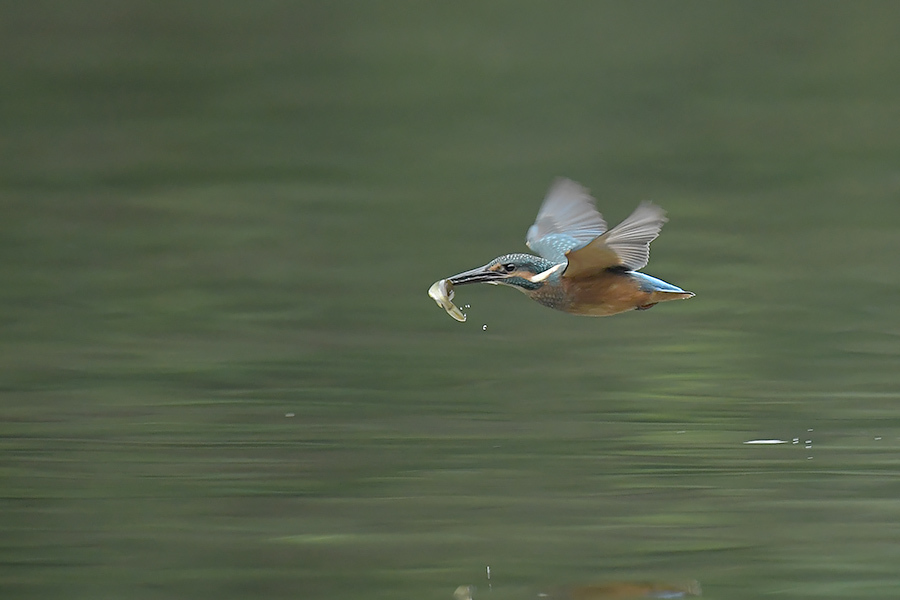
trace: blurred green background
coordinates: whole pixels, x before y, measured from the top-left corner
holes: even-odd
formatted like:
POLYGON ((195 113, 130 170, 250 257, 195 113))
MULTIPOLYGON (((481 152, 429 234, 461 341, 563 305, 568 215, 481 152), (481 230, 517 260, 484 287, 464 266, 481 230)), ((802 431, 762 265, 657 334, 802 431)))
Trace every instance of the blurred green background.
POLYGON ((900 597, 900 344, 900 270, 900 4, 884 2, 254 2, 45 1, 4 3, 0 18, 0 590, 3 598, 167 599, 288 598, 450 598, 458 584, 477 584, 480 598, 529 598, 549 587, 600 581, 702 581, 706 598, 892 599, 900 597), (424 293, 433 281, 523 247, 524 235, 552 178, 562 174, 588 185, 611 224, 648 198, 670 212, 647 272, 698 293, 695 299, 604 319, 579 318, 547 310, 507 288, 462 287, 456 300, 472 305, 465 325, 450 320, 424 293), (753 439, 781 439, 780 445, 746 445, 753 439))

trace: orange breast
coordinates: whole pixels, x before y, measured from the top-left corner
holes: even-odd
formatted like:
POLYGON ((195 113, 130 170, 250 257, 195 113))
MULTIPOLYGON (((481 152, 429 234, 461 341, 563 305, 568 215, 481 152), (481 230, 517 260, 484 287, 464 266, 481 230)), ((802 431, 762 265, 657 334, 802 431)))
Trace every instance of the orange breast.
POLYGON ((605 316, 627 311, 652 302, 651 298, 652 294, 641 290, 637 282, 626 274, 605 271, 590 277, 574 279, 561 278, 569 301, 567 312, 580 315, 605 316))

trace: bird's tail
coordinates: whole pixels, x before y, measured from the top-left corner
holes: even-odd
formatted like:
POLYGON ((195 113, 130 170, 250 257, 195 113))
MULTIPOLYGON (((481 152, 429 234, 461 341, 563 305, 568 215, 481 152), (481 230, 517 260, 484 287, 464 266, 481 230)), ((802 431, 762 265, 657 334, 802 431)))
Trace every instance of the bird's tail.
POLYGON ((687 299, 694 297, 696 295, 691 292, 682 290, 677 292, 673 291, 654 291, 651 295, 651 301, 655 303, 665 301, 687 299))

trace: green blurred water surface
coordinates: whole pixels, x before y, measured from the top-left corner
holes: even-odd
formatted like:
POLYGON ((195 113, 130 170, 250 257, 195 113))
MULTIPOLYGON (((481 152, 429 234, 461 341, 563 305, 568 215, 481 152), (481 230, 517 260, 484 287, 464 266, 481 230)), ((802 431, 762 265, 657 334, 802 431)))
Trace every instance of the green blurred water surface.
POLYGON ((478 585, 478 598, 529 598, 552 586, 609 581, 700 581, 708 598, 900 598, 900 314, 898 308, 900 234, 900 7, 877 2, 490 2, 44 2, 4 5, 0 29, 0 589, 3 598, 402 598, 449 599, 460 584, 478 585), (544 309, 508 288, 461 288, 456 299, 471 306, 467 324, 454 323, 424 295, 432 281, 523 247, 524 234, 550 181, 561 174, 590 186, 608 220, 615 223, 648 198, 670 211, 646 271, 698 293, 695 299, 604 319, 577 318, 544 309))

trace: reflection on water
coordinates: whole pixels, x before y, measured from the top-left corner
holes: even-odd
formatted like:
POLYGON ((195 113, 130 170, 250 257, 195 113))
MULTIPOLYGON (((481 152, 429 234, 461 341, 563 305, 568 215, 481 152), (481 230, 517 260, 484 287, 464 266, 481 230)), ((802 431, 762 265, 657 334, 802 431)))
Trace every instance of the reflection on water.
MULTIPOLYGON (((526 595, 537 599, 556 600, 593 600, 660 599, 673 600, 702 595, 700 583, 695 580, 683 583, 641 582, 614 582, 583 585, 558 587, 549 591, 543 591, 526 595)), ((475 600, 477 596, 477 588, 473 585, 459 585, 453 594, 454 600, 475 600)), ((484 597, 493 597, 493 589, 490 589, 484 597)), ((502 590, 498 590, 498 594, 502 594, 502 590)))
POLYGON ((453 595, 455 600, 473 600, 476 590, 475 586, 469 585, 459 585, 453 595))
POLYGON ((684 584, 658 583, 624 582, 576 586, 555 594, 539 594, 539 597, 575 600, 597 600, 636 599, 640 598, 653 599, 679 599, 701 595, 700 582, 692 581, 684 584))

